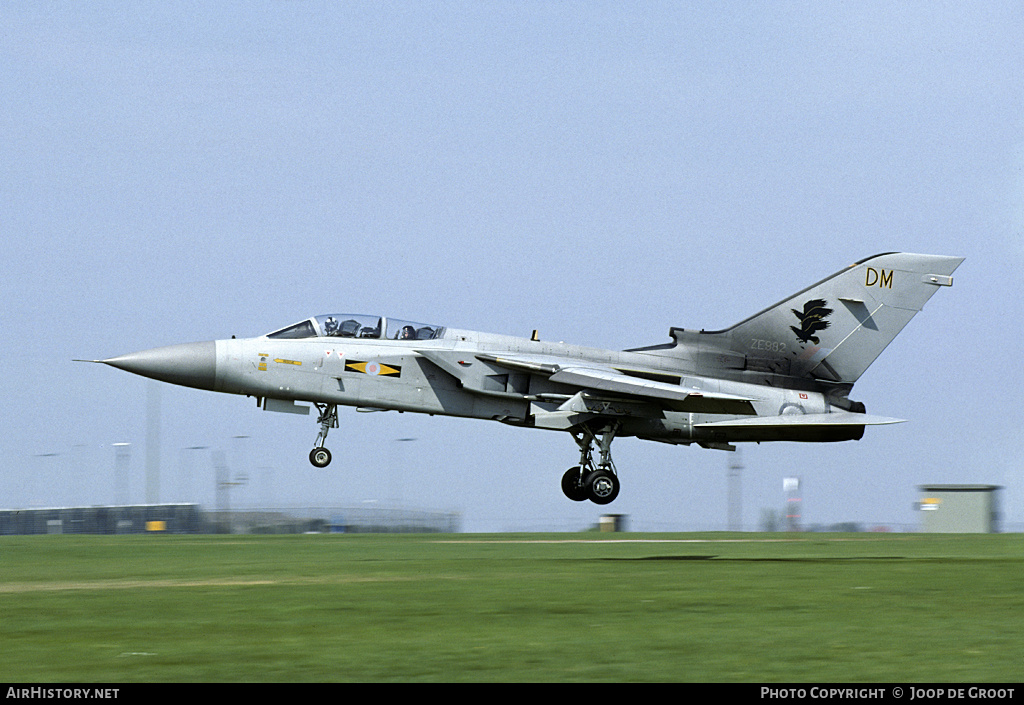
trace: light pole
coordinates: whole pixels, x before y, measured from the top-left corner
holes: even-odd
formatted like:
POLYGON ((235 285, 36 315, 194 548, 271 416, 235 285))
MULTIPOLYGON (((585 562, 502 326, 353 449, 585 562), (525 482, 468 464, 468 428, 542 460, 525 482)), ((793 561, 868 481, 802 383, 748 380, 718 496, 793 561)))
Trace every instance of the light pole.
POLYGON ((192 461, 193 455, 186 451, 196 451, 208 449, 208 446, 192 446, 181 448, 179 454, 179 463, 178 494, 177 501, 183 503, 188 502, 188 497, 194 490, 194 465, 192 461))
POLYGON ((731 454, 728 470, 728 531, 742 531, 742 501, 741 484, 743 467, 739 449, 731 454))
POLYGON ((402 470, 405 463, 404 444, 416 441, 416 438, 398 438, 394 440, 396 446, 396 450, 392 458, 391 499, 392 505, 396 507, 402 502, 402 470))
POLYGON ((232 437, 235 441, 235 452, 236 458, 235 465, 237 469, 235 476, 235 485, 242 486, 248 484, 249 472, 249 468, 248 459, 244 451, 247 445, 242 442, 249 439, 250 435, 236 435, 232 437))
MULTIPOLYGON (((32 485, 28 494, 28 502, 27 506, 37 505, 38 506, 52 506, 60 503, 51 499, 47 500, 34 497, 36 490, 36 481, 38 477, 42 477, 42 493, 52 484, 56 486, 55 477, 50 477, 51 474, 56 475, 53 471, 53 463, 45 461, 45 470, 39 473, 35 472, 30 473, 32 480, 32 485)), ((35 458, 57 458, 61 454, 54 452, 35 454, 35 458)))
POLYGON ((115 449, 115 504, 121 505, 125 505, 129 504, 129 479, 128 475, 131 451, 131 443, 125 442, 111 444, 115 449))
POLYGON ((243 475, 237 475, 234 481, 230 479, 230 470, 226 463, 224 451, 215 451, 214 460, 216 480, 216 492, 218 499, 218 510, 228 522, 228 533, 234 533, 233 528, 234 523, 230 508, 230 491, 232 487, 246 485, 247 477, 243 475))

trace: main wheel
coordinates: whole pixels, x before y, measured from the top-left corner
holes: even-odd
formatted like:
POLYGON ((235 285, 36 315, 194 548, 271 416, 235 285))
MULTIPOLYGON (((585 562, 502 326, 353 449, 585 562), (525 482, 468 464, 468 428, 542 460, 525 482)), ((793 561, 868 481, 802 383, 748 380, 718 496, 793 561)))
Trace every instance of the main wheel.
POLYGON ((566 497, 573 501, 579 502, 588 499, 588 494, 586 489, 581 482, 581 474, 580 467, 576 466, 568 470, 563 476, 561 482, 562 490, 566 497))
POLYGON ((587 477, 584 484, 587 497, 596 504, 603 505, 611 503, 618 495, 620 488, 620 484, 616 476, 612 473, 606 470, 596 470, 587 477))
POLYGON ((330 451, 324 447, 317 447, 310 452, 309 457, 311 464, 318 468, 323 468, 329 465, 332 459, 330 451))

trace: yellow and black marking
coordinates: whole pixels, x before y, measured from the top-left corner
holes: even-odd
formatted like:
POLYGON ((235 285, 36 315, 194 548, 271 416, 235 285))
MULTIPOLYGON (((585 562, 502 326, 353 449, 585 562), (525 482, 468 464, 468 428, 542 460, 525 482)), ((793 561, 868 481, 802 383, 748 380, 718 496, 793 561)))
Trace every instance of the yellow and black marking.
POLYGON ((273 360, 276 363, 293 365, 300 366, 302 365, 302 362, 293 360, 277 358, 273 360))
POLYGON ((375 362, 351 360, 345 363, 345 371, 380 376, 401 376, 401 367, 397 365, 389 365, 375 362))

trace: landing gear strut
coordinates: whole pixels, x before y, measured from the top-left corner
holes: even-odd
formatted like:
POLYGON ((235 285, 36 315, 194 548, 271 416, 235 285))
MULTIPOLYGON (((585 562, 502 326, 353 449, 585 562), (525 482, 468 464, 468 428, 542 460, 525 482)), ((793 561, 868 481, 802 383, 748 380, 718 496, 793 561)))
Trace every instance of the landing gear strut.
POLYGON ((610 452, 610 446, 619 427, 619 423, 614 423, 600 429, 596 434, 590 427, 583 426, 577 431, 572 432, 581 452, 579 465, 569 469, 562 477, 561 485, 563 492, 571 501, 582 501, 588 499, 596 504, 603 505, 608 504, 616 498, 621 488, 610 452), (593 458, 593 446, 596 442, 600 457, 595 465, 593 458))
POLYGON ((338 427, 337 404, 324 404, 314 403, 319 413, 318 423, 320 424, 320 431, 314 443, 314 447, 309 456, 310 461, 315 467, 323 468, 330 464, 332 457, 330 451, 323 446, 330 429, 338 427))

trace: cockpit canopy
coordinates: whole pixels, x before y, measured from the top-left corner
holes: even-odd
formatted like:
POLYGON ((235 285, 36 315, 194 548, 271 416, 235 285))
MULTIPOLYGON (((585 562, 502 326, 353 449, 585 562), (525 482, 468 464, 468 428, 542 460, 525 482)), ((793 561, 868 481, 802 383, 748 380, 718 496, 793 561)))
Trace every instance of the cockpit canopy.
POLYGON ((377 316, 353 314, 328 314, 313 317, 268 334, 266 337, 280 339, 296 339, 322 337, 403 340, 426 340, 440 338, 444 330, 441 326, 419 323, 398 319, 377 316))

